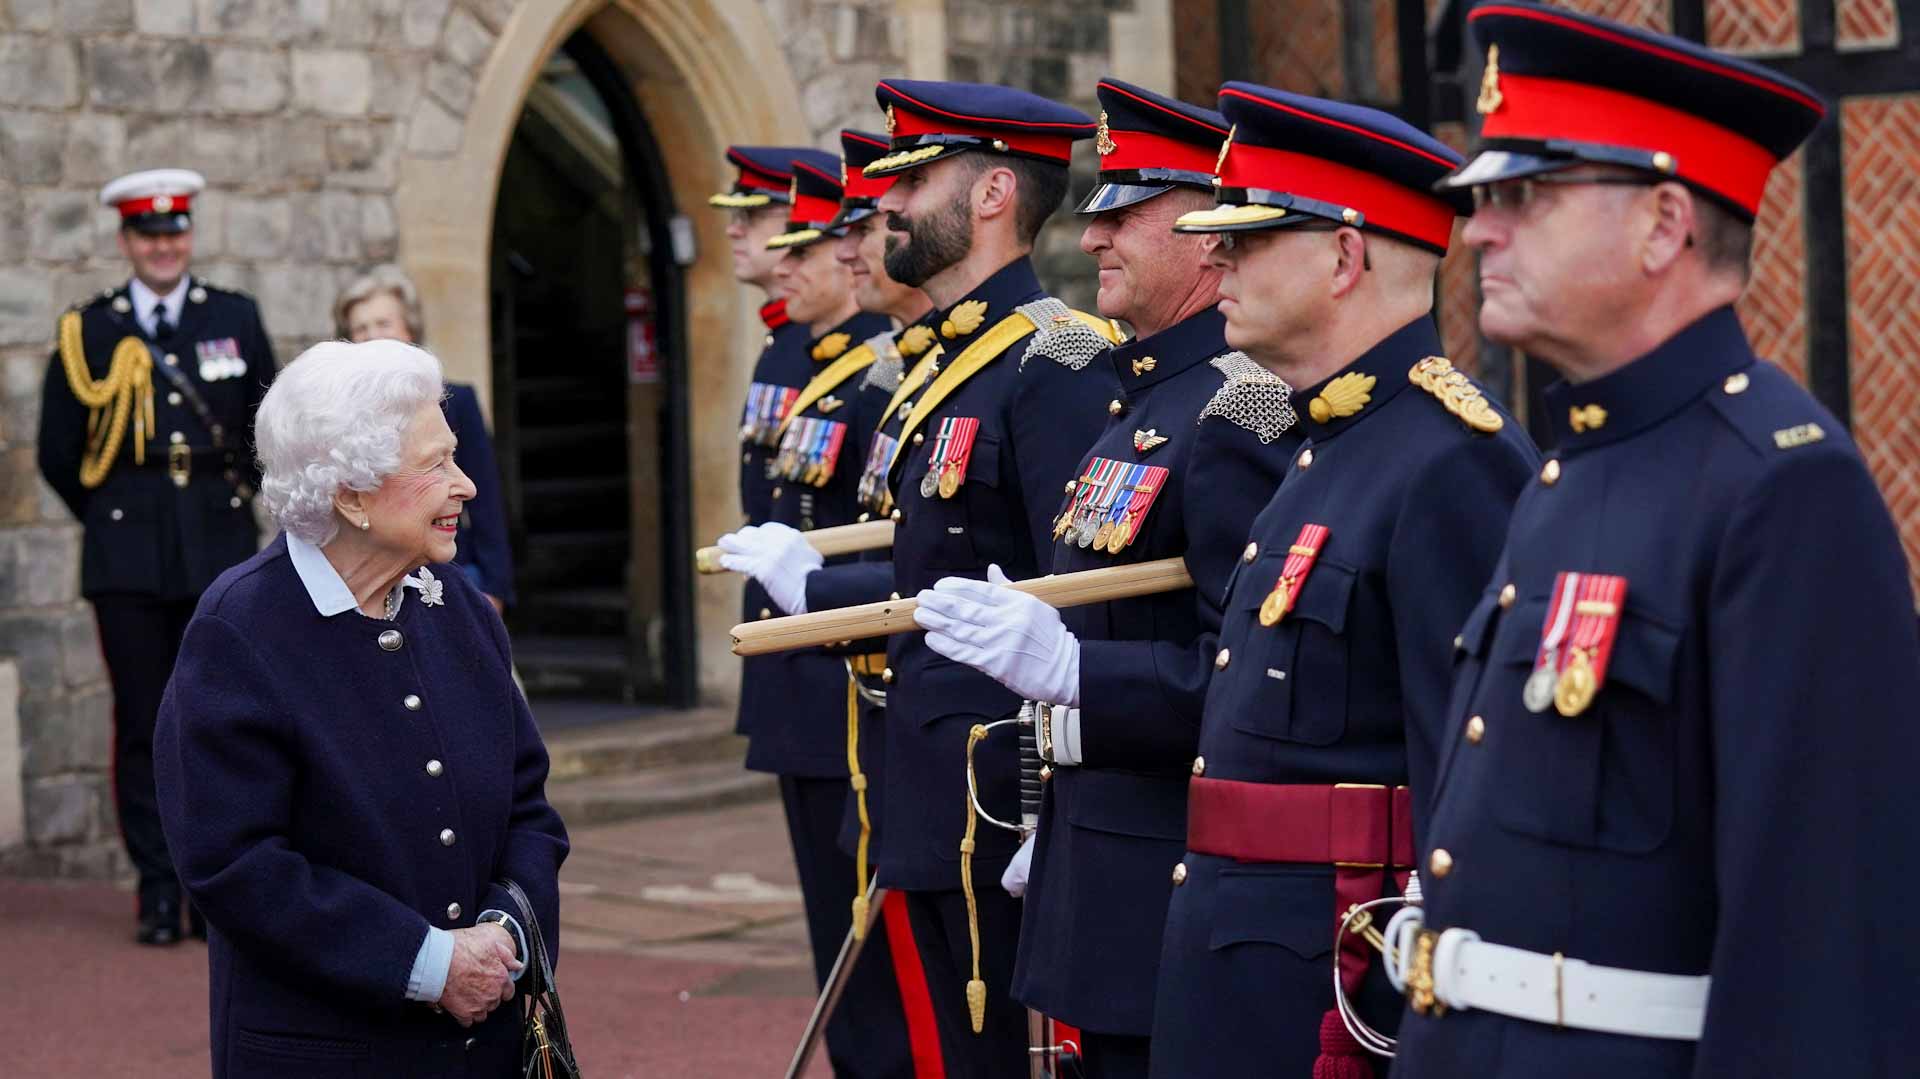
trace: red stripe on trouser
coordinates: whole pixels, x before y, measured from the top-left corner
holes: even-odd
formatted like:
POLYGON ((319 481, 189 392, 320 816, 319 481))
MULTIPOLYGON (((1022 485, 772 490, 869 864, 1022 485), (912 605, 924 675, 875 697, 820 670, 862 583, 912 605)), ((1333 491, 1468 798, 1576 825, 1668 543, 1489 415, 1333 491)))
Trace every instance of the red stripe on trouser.
POLYGON ((906 1024, 916 1079, 944 1079, 944 1069, 934 1011, 923 967, 915 945, 907 911, 905 893, 890 890, 882 901, 881 910, 906 1024))

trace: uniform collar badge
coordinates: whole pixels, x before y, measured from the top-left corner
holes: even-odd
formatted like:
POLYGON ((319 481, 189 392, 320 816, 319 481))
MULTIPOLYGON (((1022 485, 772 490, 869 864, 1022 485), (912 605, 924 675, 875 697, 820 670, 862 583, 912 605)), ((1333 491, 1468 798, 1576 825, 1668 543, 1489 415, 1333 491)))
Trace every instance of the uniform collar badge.
POLYGON ((1576 434, 1599 429, 1604 425, 1608 416, 1607 410, 1595 403, 1583 406, 1573 406, 1569 408, 1569 426, 1572 432, 1576 434))
POLYGON ((1309 413, 1315 422, 1323 424, 1358 413, 1372 400, 1370 393, 1377 381, 1375 377, 1356 371, 1340 375, 1329 382, 1309 404, 1309 413))
POLYGON ((987 301, 975 299, 964 301, 953 308, 941 325, 940 332, 943 337, 953 339, 973 334, 984 321, 988 306, 987 301))
POLYGON ((1132 373, 1136 377, 1153 371, 1157 365, 1157 360, 1151 355, 1132 359, 1131 364, 1132 373))
POLYGON ((835 359, 845 352, 851 342, 850 334, 843 332, 836 332, 828 335, 820 340, 810 352, 814 360, 823 362, 835 359))

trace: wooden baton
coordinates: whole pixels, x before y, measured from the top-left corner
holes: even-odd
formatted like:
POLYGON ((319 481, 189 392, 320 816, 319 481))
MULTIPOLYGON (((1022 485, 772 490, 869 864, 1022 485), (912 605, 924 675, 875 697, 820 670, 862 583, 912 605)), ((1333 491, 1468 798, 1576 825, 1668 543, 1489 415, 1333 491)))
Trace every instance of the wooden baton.
MULTIPOLYGON (((803 533, 810 546, 826 557, 892 547, 896 525, 889 519, 880 519, 871 521, 820 529, 803 533)), ((719 562, 723 552, 717 545, 699 548, 695 554, 695 568, 701 574, 718 574, 728 572, 719 562)))
MULTIPOLYGON (((734 655, 751 656, 917 630, 913 615, 918 601, 906 598, 739 624, 731 632, 734 655)), ((1181 557, 1048 576, 1010 584, 1011 588, 1032 595, 1056 609, 1179 590, 1194 584, 1181 557)))

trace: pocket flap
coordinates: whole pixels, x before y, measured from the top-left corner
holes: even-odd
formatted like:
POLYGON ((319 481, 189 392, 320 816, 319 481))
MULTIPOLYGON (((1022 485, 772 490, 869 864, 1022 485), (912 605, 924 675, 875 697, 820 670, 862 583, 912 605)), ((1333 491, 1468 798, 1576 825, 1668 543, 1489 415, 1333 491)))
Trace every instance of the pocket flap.
MULTIPOLYGON (((1302 619, 1313 621, 1325 626, 1337 635, 1343 632, 1357 571, 1339 563, 1329 561, 1323 555, 1313 566, 1281 625, 1287 620, 1302 619)), ((1238 605, 1242 610, 1258 610, 1272 592, 1284 565, 1285 552, 1283 548, 1276 556, 1263 556, 1246 568, 1253 586, 1245 590, 1238 605)))
MULTIPOLYGON (((1000 439, 980 433, 975 439, 968 457, 964 481, 970 483, 978 483, 997 489, 1000 485, 1000 439)), ((933 435, 929 433, 929 443, 934 441, 933 435)))
POLYGON ((1109 771, 1079 770, 1073 774, 1074 793, 1067 819, 1076 827, 1134 837, 1165 840, 1184 840, 1186 831, 1187 777, 1183 775, 1152 776, 1109 771))
POLYGON ((926 704, 919 717, 923 725, 954 716, 964 716, 989 721, 1006 717, 1017 711, 1021 703, 1019 696, 970 667, 936 656, 919 673, 915 681, 920 697, 926 704))
MULTIPOLYGON (((1629 601, 1616 634, 1605 681, 1630 686, 1656 702, 1671 703, 1674 673, 1681 634, 1648 616, 1629 601)), ((1518 603, 1511 613, 1512 628, 1496 640, 1496 657, 1500 662, 1532 667, 1537 657, 1548 607, 1545 598, 1518 603)))
POLYGON ((1275 866, 1222 868, 1216 885, 1215 914, 1209 945, 1213 951, 1243 943, 1266 943, 1284 946, 1303 959, 1316 959, 1331 952, 1335 930, 1331 870, 1275 866))

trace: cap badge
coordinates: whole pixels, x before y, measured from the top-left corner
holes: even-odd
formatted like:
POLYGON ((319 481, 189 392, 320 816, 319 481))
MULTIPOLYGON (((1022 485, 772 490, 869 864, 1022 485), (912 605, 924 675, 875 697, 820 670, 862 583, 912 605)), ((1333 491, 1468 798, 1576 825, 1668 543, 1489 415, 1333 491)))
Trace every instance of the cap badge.
POLYGON ((889 137, 894 136, 896 129, 896 121, 894 108, 892 104, 887 104, 885 111, 885 130, 889 137))
POLYGON ((1214 169, 1216 176, 1223 173, 1224 166, 1237 129, 1237 124, 1231 127, 1227 136, 1221 145, 1214 169))
POLYGON ((968 300, 954 307, 941 325, 941 335, 949 339, 969 335, 976 331, 984 320, 988 305, 984 300, 968 300))
POLYGON ((1103 157, 1113 153, 1117 147, 1111 136, 1108 115, 1103 109, 1099 116, 1095 140, 1095 147, 1099 155, 1103 157))
POLYGON ((173 206, 173 200, 169 195, 162 194, 155 196, 152 200, 152 210, 157 213, 165 213, 170 212, 173 206))
POLYGON ((1137 377, 1145 373, 1153 371, 1157 365, 1156 357, 1145 356, 1131 360, 1132 373, 1137 377))
POLYGON ((1569 408, 1569 426, 1574 433, 1600 429, 1606 421, 1608 414, 1604 408, 1596 404, 1591 404, 1584 406, 1575 406, 1569 408))
POLYGON ((1377 381, 1375 377, 1358 372, 1349 372, 1331 381, 1309 404, 1309 413, 1316 422, 1324 424, 1336 419, 1357 414, 1370 400, 1370 392, 1377 381))
POLYGON ((1145 430, 1136 430, 1133 435, 1133 445, 1138 453, 1144 455, 1167 443, 1170 438, 1158 434, 1155 428, 1145 430))
POLYGON ((1477 112, 1482 115, 1492 114, 1500 108, 1505 98, 1499 84, 1498 45, 1489 45, 1488 54, 1476 106, 1477 112))
POLYGON ((1471 429, 1483 433, 1493 433, 1503 429, 1504 420, 1465 374, 1455 370, 1447 358, 1434 356, 1422 360, 1409 371, 1409 380, 1437 398, 1447 410, 1456 416, 1471 429))

